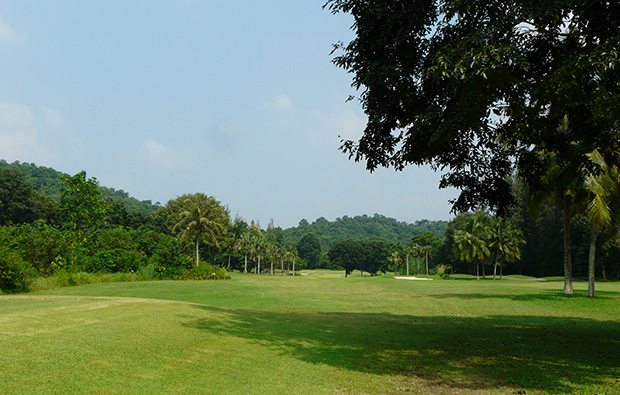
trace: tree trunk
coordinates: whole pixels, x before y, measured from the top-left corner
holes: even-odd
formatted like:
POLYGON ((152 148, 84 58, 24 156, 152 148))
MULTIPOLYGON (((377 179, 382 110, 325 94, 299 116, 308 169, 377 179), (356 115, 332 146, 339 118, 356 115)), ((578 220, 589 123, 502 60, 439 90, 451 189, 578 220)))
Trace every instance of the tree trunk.
POLYGON ((196 265, 198 268, 199 264, 199 237, 197 234, 196 239, 196 265))
POLYGON ((563 204, 563 217, 564 239, 564 287, 563 294, 573 294, 572 273, 571 248, 571 208, 571 196, 565 193, 563 204))
POLYGON ((273 259, 271 259, 270 266, 270 275, 274 275, 274 264, 273 259))
POLYGON ((500 266, 500 280, 503 279, 503 266, 500 266))
POLYGON ((482 269, 483 279, 486 279, 485 266, 486 266, 484 260, 482 263, 482 269))
POLYGON ((481 279, 480 278, 479 273, 479 262, 477 262, 476 265, 476 270, 477 280, 481 279))
POLYGON ((599 231, 597 224, 593 224, 592 229, 590 243, 589 255, 588 276, 588 297, 593 298, 595 295, 595 266, 596 246, 596 242, 599 231))
POLYGON ((409 276, 409 254, 407 254, 406 257, 406 275, 409 276))
POLYGON ((284 275, 284 261, 281 257, 281 275, 284 275))
POLYGON ((428 257, 428 253, 427 252, 425 256, 426 272, 427 277, 429 274, 429 270, 428 257))
POLYGON ((247 273, 247 264, 248 260, 247 258, 247 254, 245 254, 244 259, 244 273, 247 273))
POLYGON ((228 261, 228 267, 227 265, 228 270, 230 270, 231 262, 231 255, 233 254, 229 254, 228 261))
POLYGON ((420 256, 418 256, 417 259, 417 273, 419 276, 420 272, 420 256))
POLYGON ((261 268, 260 266, 261 258, 259 254, 258 258, 257 273, 258 274, 262 273, 261 272, 261 268))
POLYGON ((494 265, 493 278, 493 280, 496 280, 497 264, 497 260, 494 265))
POLYGON ((293 259, 292 275, 295 276, 295 259, 293 259))
POLYGON ((360 271, 361 277, 363 277, 363 271, 361 268, 360 271))

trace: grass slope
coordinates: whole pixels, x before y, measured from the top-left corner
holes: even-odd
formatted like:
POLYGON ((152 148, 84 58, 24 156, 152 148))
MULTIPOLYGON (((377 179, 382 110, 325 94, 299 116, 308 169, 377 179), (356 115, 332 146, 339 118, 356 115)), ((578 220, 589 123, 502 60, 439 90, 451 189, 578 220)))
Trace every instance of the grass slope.
POLYGON ((388 276, 345 278, 340 274, 320 270, 301 277, 261 276, 236 274, 230 281, 117 283, 90 285, 32 294, 0 297, 0 392, 4 394, 38 393, 43 394, 93 393, 110 394, 142 393, 335 394, 508 394, 524 391, 528 394, 563 393, 596 394, 620 393, 620 283, 598 283, 598 298, 586 299, 586 284, 575 284, 578 296, 568 297, 561 295, 561 283, 516 280, 478 281, 465 277, 451 280, 417 281, 396 280, 388 276))

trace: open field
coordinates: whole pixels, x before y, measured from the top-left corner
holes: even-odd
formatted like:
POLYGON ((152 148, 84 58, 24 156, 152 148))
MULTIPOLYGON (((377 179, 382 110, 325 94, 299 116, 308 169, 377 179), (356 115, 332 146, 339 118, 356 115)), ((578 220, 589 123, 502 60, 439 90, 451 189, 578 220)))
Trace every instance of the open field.
POLYGON ((318 271, 305 276, 291 277, 234 274, 232 280, 197 282, 145 282, 97 284, 22 295, 0 296, 0 394, 69 394, 73 393, 106 394, 151 393, 180 394, 209 393, 268 394, 517 394, 572 393, 583 394, 620 394, 620 283, 597 283, 597 299, 585 298, 587 283, 575 283, 577 296, 567 297, 561 294, 562 283, 515 280, 477 281, 466 276, 435 281, 401 281, 390 276, 345 278, 341 273, 318 271))

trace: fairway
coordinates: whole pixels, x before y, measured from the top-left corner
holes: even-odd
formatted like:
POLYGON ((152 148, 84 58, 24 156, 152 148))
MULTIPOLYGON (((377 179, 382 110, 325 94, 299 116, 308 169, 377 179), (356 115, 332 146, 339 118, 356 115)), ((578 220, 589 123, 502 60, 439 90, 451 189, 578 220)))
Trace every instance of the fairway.
POLYGON ((361 278, 358 274, 346 278, 339 272, 317 271, 298 277, 233 274, 232 280, 183 282, 168 281, 97 284, 22 295, 0 296, 0 393, 5 394, 223 394, 486 394, 545 393, 620 394, 620 283, 597 283, 597 299, 586 299, 587 283, 575 283, 576 296, 562 296, 562 283, 519 280, 477 280, 465 276, 429 281, 402 281, 387 275, 361 278))

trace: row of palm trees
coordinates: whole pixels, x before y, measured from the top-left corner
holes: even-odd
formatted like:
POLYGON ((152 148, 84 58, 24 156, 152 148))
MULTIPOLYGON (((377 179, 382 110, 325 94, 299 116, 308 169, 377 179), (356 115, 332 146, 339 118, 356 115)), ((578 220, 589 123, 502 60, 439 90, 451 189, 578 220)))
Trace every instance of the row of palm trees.
POLYGON ((493 279, 496 279, 498 265, 500 269, 500 279, 503 274, 503 266, 521 258, 521 246, 525 241, 521 231, 510 219, 499 217, 493 217, 481 211, 470 216, 465 224, 454 232, 453 237, 454 242, 457 247, 460 260, 476 264, 476 273, 478 280, 480 276, 480 264, 482 264, 483 277, 486 277, 485 267, 488 261, 493 264, 493 279))
MULTIPOLYGON (((578 177, 572 177, 567 165, 553 155, 546 153, 540 153, 541 160, 545 165, 547 170, 541 178, 541 183, 534 192, 528 195, 528 205, 535 209, 550 200, 554 199, 562 209, 564 237, 564 294, 573 294, 572 275, 572 261, 571 220, 574 214, 584 209, 591 223, 591 232, 588 263, 588 297, 595 297, 595 278, 596 242, 600 232, 604 230, 611 230, 617 233, 620 229, 618 216, 620 210, 612 210, 613 205, 620 205, 620 172, 616 164, 608 163, 608 160, 618 161, 618 156, 616 152, 609 153, 607 159, 600 151, 595 149, 588 154, 591 167, 587 169, 582 169, 581 174, 585 174, 578 177)), ((563 125, 564 129, 569 125, 563 125)))
POLYGON ((202 242, 213 246, 218 250, 225 249, 228 253, 228 269, 230 267, 233 254, 244 256, 244 272, 248 272, 248 259, 254 263, 254 272, 259 274, 263 271, 261 265, 266 261, 270 264, 269 273, 274 275, 274 265, 279 263, 282 275, 286 266, 287 274, 295 273, 295 264, 299 257, 295 249, 287 249, 275 240, 265 235, 255 223, 248 227, 245 222, 237 218, 231 223, 227 209, 214 198, 200 193, 189 195, 184 195, 176 200, 169 203, 173 210, 172 214, 175 219, 174 224, 171 228, 172 232, 177 234, 181 239, 192 243, 195 247, 195 261, 198 268, 200 261, 200 246, 202 242))
POLYGON ((254 225, 241 234, 239 238, 233 241, 231 251, 244 255, 244 272, 248 273, 248 260, 254 261, 254 273, 258 274, 262 273, 261 262, 269 262, 270 266, 268 271, 272 276, 274 273, 274 265, 280 264, 280 272, 283 276, 286 267, 286 275, 292 274, 294 276, 296 271, 295 264, 299 257, 295 249, 288 249, 265 236, 258 227, 254 225))
MULTIPOLYGON (((414 257, 417 258, 417 269, 416 273, 420 275, 420 260, 424 257, 425 265, 425 271, 426 275, 429 275, 429 258, 432 258, 433 245, 421 245, 413 242, 410 246, 405 247, 402 251, 405 257, 406 275, 410 276, 410 257, 414 257)), ((393 250, 387 259, 392 263, 396 274, 402 260, 401 255, 401 251, 397 250, 393 250)))

